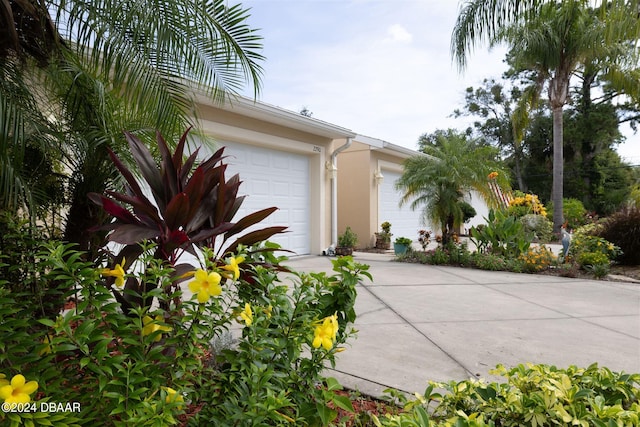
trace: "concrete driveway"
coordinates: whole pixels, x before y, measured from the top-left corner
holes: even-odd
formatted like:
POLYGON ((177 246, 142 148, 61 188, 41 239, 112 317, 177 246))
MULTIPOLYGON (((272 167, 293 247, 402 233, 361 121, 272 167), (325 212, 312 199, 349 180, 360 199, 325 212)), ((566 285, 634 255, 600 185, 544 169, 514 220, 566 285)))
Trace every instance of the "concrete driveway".
MULTIPOLYGON (((640 285, 618 282, 574 279, 545 276, 392 262, 392 255, 356 252, 354 256, 356 261, 370 265, 373 282, 366 281, 358 288, 356 329, 360 331, 345 352, 340 353, 335 370, 330 370, 326 375, 336 377, 345 386, 375 396, 382 395, 385 389, 391 387, 411 393, 424 391, 429 380, 437 381, 460 380, 475 376, 495 380, 488 372, 498 364, 511 366, 526 362, 551 364, 561 368, 570 365, 587 366, 595 362, 616 371, 640 373, 640 285)), ((300 271, 331 271, 330 258, 310 256, 290 259, 286 264, 300 271)))

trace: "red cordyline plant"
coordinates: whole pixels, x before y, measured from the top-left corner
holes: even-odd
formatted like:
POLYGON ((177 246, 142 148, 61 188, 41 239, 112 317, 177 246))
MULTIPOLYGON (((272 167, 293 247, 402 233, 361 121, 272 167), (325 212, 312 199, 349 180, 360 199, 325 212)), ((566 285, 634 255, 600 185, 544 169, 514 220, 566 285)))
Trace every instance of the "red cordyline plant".
MULTIPOLYGON (((225 179, 227 165, 223 163, 224 146, 194 168, 199 148, 187 157, 183 155, 189 129, 181 137, 172 155, 163 136, 157 133, 157 143, 161 157, 159 165, 147 147, 133 134, 124 132, 136 165, 153 198, 153 203, 147 196, 131 170, 110 150, 109 155, 126 182, 125 192, 106 191, 106 195, 91 193, 88 197, 114 218, 111 222, 98 228, 109 232, 107 240, 125 245, 113 261, 116 268, 121 267, 125 272, 144 253, 143 242, 148 241, 155 243, 154 258, 174 268, 175 274, 179 276, 195 268, 188 264, 177 264, 179 256, 185 252, 196 255, 198 248, 208 247, 212 249, 218 259, 235 252, 240 245, 251 246, 268 239, 272 236, 285 230, 285 226, 274 226, 247 232, 248 228, 262 221, 278 208, 272 207, 255 212, 234 222, 233 218, 243 202, 244 196, 236 196, 241 182, 238 174, 225 179)), ((112 277, 107 282, 120 302, 131 307, 135 299, 119 293, 112 285, 116 279, 112 277)), ((144 290, 134 277, 126 280, 126 288, 134 290, 138 295, 151 290, 147 283, 144 290)), ((151 302, 138 300, 138 304, 149 306, 151 302)))

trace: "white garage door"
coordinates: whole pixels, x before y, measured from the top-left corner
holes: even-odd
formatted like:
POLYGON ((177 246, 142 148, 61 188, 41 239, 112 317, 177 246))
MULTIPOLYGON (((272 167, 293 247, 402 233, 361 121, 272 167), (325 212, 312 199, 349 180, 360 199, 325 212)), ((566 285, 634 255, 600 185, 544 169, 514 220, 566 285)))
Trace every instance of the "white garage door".
POLYGON ((268 226, 289 226, 287 233, 276 235, 271 240, 277 242, 285 249, 291 250, 300 255, 310 253, 309 172, 309 160, 308 156, 236 143, 219 142, 226 147, 227 179, 238 172, 242 183, 237 195, 247 195, 236 217, 238 219, 258 210, 274 206, 280 208, 261 223, 259 229, 268 226))
POLYGON ((402 193, 395 189, 395 183, 401 177, 400 173, 388 171, 383 171, 384 179, 382 183, 379 187, 379 208, 378 217, 380 223, 387 221, 392 224, 391 231, 393 235, 392 242, 398 237, 408 237, 417 243, 418 235, 418 230, 425 228, 422 224, 420 219, 421 215, 421 209, 414 211, 410 209, 410 202, 405 204, 401 208, 399 205, 402 193))

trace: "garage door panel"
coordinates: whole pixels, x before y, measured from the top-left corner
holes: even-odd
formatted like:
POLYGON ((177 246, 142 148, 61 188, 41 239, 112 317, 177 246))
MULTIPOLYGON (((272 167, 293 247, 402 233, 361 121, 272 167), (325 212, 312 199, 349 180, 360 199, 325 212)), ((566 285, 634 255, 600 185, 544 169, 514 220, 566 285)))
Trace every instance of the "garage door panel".
POLYGON ((400 173, 388 171, 383 171, 384 180, 379 187, 379 210, 378 215, 380 223, 387 221, 392 224, 391 231, 393 233, 394 239, 398 237, 407 237, 415 241, 418 239, 418 230, 425 227, 422 223, 420 210, 413 211, 410 207, 410 203, 405 203, 400 208, 400 201, 402 197, 402 193, 395 188, 396 181, 401 177, 400 173))
POLYGON ((300 254, 310 254, 310 212, 309 158, 305 155, 292 153, 235 143, 222 142, 226 147, 227 177, 239 172, 242 182, 238 194, 247 195, 237 218, 244 216, 265 208, 275 206, 279 209, 253 229, 269 226, 288 226, 288 233, 277 235, 271 239, 286 248, 300 254))

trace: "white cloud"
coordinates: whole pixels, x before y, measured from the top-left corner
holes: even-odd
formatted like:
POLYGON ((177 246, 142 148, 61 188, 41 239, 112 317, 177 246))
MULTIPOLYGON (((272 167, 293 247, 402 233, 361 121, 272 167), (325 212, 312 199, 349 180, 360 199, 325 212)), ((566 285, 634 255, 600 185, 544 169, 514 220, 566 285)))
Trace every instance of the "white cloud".
POLYGON ((392 39, 390 40, 405 43, 409 43, 413 40, 413 36, 402 26, 398 24, 394 24, 388 28, 387 33, 392 39))

